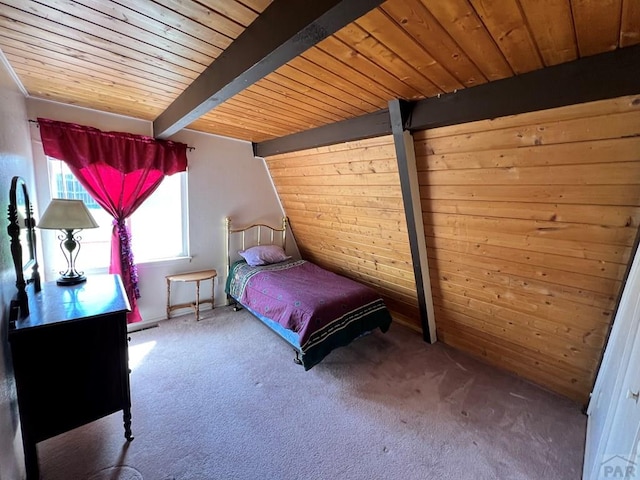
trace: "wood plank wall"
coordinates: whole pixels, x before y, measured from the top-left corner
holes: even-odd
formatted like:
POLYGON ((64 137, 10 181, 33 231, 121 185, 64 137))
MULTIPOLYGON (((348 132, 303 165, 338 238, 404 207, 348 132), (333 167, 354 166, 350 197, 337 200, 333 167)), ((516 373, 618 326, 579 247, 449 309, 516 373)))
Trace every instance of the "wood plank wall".
POLYGON ((392 135, 269 157, 266 162, 303 258, 375 288, 383 297, 395 320, 419 330, 420 326, 416 289, 394 146, 392 135))
POLYGON ((417 157, 423 214, 437 324, 438 337, 446 343, 581 402, 587 402, 640 220, 640 95, 428 130, 414 134, 417 157))

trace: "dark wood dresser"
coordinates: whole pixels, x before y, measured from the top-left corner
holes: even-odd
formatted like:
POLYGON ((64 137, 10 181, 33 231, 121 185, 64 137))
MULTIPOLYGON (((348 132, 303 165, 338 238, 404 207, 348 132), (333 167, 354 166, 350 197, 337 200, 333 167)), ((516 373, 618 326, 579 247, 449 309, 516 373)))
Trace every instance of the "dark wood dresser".
POLYGON ((126 317, 129 306, 119 275, 97 275, 88 277, 87 282, 72 286, 57 286, 55 282, 43 284, 42 290, 29 298, 30 316, 10 322, 8 337, 12 354, 28 480, 39 479, 36 443, 116 412, 123 410, 125 438, 131 441, 131 405, 128 360, 128 341, 126 317))

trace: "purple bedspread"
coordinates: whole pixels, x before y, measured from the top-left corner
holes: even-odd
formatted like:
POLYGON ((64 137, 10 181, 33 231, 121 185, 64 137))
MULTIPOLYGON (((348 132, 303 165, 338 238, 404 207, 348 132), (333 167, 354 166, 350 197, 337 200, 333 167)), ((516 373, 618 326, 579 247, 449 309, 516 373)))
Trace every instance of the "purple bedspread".
POLYGON ((298 333, 301 347, 305 350, 305 345, 314 332, 348 315, 359 315, 360 310, 365 314, 383 304, 375 291, 357 282, 325 270, 312 263, 301 260, 297 260, 259 267, 252 267, 242 262, 233 269, 230 281, 230 294, 242 304, 260 314, 277 322, 286 328, 298 333))

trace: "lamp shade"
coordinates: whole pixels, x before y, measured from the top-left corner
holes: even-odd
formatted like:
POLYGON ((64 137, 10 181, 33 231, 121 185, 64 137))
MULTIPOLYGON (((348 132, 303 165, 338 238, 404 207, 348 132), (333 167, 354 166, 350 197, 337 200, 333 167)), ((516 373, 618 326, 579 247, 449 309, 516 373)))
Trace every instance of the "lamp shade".
POLYGON ((99 226, 84 203, 80 200, 56 199, 52 199, 41 218, 37 226, 42 229, 72 230, 79 229, 96 228, 99 226))

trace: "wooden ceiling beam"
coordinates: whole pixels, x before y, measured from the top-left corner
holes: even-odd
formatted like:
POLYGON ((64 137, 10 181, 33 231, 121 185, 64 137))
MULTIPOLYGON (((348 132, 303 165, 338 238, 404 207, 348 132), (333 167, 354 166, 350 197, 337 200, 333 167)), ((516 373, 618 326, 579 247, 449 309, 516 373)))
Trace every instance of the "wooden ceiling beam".
POLYGON ((255 156, 266 157, 281 153, 285 153, 362 139, 387 135, 392 133, 389 111, 385 108, 378 111, 349 119, 336 122, 323 126, 310 129, 254 144, 253 148, 255 156))
POLYGON ((419 101, 413 110, 409 127, 412 131, 421 130, 542 110, 636 94, 640 94, 640 45, 637 45, 580 59, 451 93, 419 101))
POLYGON ((322 40, 381 4, 383 0, 315 0, 311 2, 295 0, 274 0, 266 10, 208 67, 155 120, 153 124, 155 138, 167 138, 222 103, 299 55, 322 40))
MULTIPOLYGON (((640 44, 554 66, 512 77, 413 102, 413 108, 404 128, 415 131, 494 118, 631 95, 640 94, 640 44)), ((388 134, 392 132, 388 109, 258 143, 254 147, 254 153, 262 157, 388 134)))

